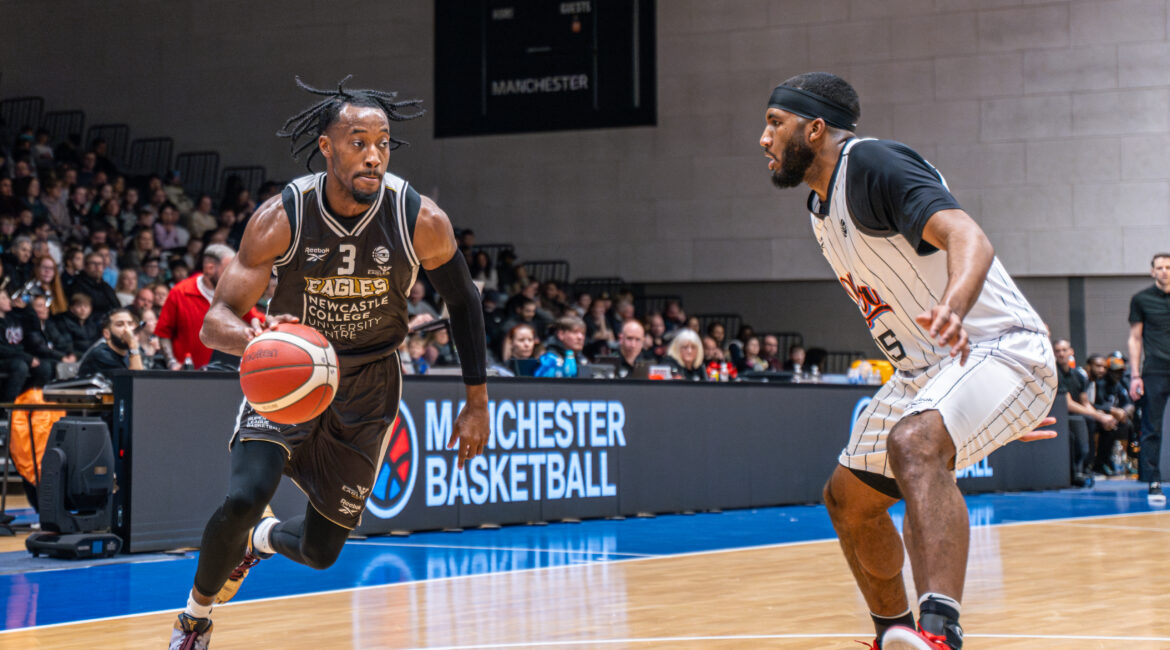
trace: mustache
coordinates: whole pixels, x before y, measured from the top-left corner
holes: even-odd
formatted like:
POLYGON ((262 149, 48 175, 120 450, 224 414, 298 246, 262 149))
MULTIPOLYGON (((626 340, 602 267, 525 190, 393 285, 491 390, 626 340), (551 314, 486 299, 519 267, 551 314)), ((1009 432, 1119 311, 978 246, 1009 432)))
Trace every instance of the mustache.
POLYGON ((369 178, 377 180, 381 178, 381 175, 375 172, 359 172, 354 174, 353 179, 362 178, 369 178))

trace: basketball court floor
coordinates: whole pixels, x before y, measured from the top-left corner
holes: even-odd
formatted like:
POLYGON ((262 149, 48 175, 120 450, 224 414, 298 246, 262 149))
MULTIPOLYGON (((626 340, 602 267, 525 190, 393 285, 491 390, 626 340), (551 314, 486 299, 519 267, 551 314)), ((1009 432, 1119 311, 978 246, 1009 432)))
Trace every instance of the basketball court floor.
MULTIPOLYGON (((790 507, 419 534, 350 541, 335 566, 324 572, 311 571, 279 557, 262 562, 248 578, 236 600, 215 610, 212 649, 302 648, 316 650, 347 648, 855 648, 872 639, 872 626, 839 551, 823 506, 790 507)), ((973 532, 963 616, 968 648, 1170 648, 1170 514, 1147 506, 1144 487, 1129 481, 1102 481, 1093 489, 968 496, 973 532)), ((0 554, 0 649, 65 648, 165 648, 174 615, 184 604, 196 563, 196 554, 152 555, 87 566, 64 560, 33 559, 10 542, 0 554)))

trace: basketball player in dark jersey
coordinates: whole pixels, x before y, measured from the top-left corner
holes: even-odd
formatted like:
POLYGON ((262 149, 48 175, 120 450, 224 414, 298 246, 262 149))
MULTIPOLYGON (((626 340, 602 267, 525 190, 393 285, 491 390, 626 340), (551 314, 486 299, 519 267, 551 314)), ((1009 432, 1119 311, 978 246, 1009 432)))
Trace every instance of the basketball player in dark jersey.
POLYGON ((289 120, 279 135, 291 138, 294 155, 311 148, 310 160, 319 151, 326 161, 326 171, 299 178, 259 207, 245 230, 236 259, 224 272, 200 334, 203 342, 214 349, 241 356, 248 341, 276 323, 298 321, 317 329, 337 348, 341 376, 336 398, 323 415, 300 425, 278 425, 257 414, 244 401, 231 443, 231 474, 228 496, 205 527, 193 589, 172 633, 170 650, 204 649, 210 641, 212 604, 230 599, 253 564, 275 552, 321 570, 333 564, 364 509, 401 395, 401 371, 396 350, 408 332, 407 296, 421 266, 447 303, 466 388, 466 406, 455 421, 449 447, 458 443, 458 467, 481 452, 488 438, 485 337, 480 299, 444 211, 387 170, 390 151, 401 143, 390 135, 390 122, 418 117, 417 100, 395 102, 393 93, 339 88, 323 92, 297 81, 299 86, 325 99, 289 120), (310 497, 306 515, 278 522, 267 508, 284 472, 310 497), (266 325, 241 319, 262 295, 275 268, 279 280, 266 325))

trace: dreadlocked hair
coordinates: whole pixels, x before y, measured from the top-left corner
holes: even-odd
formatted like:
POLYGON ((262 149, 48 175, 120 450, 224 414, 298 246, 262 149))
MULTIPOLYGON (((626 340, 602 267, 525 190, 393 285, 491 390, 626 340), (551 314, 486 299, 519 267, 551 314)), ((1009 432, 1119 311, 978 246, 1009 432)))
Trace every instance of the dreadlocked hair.
MULTIPOLYGON (((326 129, 337 121, 342 108, 345 104, 380 108, 391 121, 405 121, 422 116, 427 110, 419 108, 413 112, 402 112, 403 108, 416 107, 423 102, 420 98, 396 102, 397 92, 368 89, 348 89, 343 86, 353 75, 348 75, 337 84, 336 90, 317 89, 303 82, 299 76, 294 78, 298 87, 312 94, 325 98, 288 119, 275 135, 290 138, 290 149, 294 159, 299 159, 300 154, 311 149, 305 167, 311 172, 311 162, 318 153, 317 139, 326 129), (310 136, 307 141, 300 142, 306 135, 310 136)), ((410 143, 391 137, 391 150, 410 143)))

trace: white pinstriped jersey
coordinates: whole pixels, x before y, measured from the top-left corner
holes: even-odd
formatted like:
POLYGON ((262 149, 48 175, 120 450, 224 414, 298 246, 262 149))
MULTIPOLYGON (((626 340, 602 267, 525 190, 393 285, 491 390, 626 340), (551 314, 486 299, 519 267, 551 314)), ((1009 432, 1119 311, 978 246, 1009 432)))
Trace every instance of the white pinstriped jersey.
MULTIPOLYGON (((916 323, 914 317, 938 304, 948 282, 946 251, 920 254, 904 235, 891 231, 878 232, 861 225, 850 213, 846 192, 849 152, 861 139, 848 141, 842 152, 830 191, 828 216, 814 193, 811 203, 811 222, 818 243, 844 289, 860 310, 877 345, 898 370, 913 370, 935 365, 949 355, 949 349, 936 345, 916 323)), ((1048 335, 1044 324, 997 259, 992 264, 978 300, 962 322, 972 342, 996 339, 1013 330, 1026 330, 1048 335)), ((940 182, 945 186, 944 178, 935 170, 940 182)))

